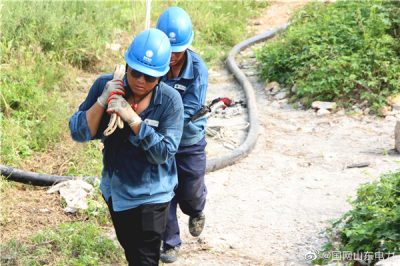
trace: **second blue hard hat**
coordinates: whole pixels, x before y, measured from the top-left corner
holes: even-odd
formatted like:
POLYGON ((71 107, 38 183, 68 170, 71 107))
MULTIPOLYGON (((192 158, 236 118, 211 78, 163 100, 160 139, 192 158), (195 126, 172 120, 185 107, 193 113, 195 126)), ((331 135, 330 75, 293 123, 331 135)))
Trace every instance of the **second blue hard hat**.
POLYGON ((155 28, 151 28, 140 33, 135 37, 125 54, 125 61, 131 68, 148 75, 155 77, 159 77, 165 75, 169 70, 169 66, 171 54, 171 46, 168 38, 165 33, 155 28))
POLYGON ((192 24, 191 20, 189 16, 182 8, 176 7, 170 7, 162 13, 158 20, 156 27, 162 31, 167 35, 169 39, 171 44, 172 52, 181 52, 187 49, 193 40, 194 33, 192 29, 192 24))

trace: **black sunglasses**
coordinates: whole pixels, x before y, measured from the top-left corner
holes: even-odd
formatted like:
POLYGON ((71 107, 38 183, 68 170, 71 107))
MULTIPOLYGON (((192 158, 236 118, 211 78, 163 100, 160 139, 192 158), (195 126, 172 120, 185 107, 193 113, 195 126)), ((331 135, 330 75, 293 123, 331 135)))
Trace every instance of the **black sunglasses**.
POLYGON ((157 77, 154 77, 143 73, 138 71, 131 68, 130 69, 130 75, 135 78, 139 78, 143 75, 146 82, 147 82, 151 83, 156 81, 157 79, 157 77))

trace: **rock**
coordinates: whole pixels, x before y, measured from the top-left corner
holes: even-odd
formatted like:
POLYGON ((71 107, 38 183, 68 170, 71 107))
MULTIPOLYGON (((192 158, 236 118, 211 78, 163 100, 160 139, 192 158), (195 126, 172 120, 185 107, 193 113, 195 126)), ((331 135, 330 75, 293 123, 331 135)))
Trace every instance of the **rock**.
POLYGON ((346 113, 344 109, 342 109, 338 111, 337 114, 340 115, 345 115, 346 113))
POLYGON ((389 115, 391 110, 390 110, 391 108, 387 106, 382 106, 384 107, 379 108, 378 112, 380 115, 385 117, 389 115))
POLYGON ((365 108, 363 112, 364 115, 368 115, 370 112, 370 108, 365 108))
POLYGON ((354 108, 353 109, 354 114, 363 114, 363 110, 362 110, 358 107, 357 106, 354 108))
POLYGON ((328 102, 318 101, 314 101, 312 104, 312 108, 315 109, 321 109, 332 110, 336 109, 337 105, 335 102, 328 102))
POLYGON ((268 83, 265 88, 265 90, 266 92, 271 94, 274 95, 281 90, 280 86, 278 82, 273 81, 273 82, 268 83))
POLYGON ((297 88, 296 84, 294 84, 291 89, 290 89, 292 93, 295 93, 297 89, 297 88))
POLYGON ((278 101, 273 101, 271 104, 271 106, 276 108, 280 108, 280 105, 278 101))
POLYGON ((399 110, 400 108, 400 93, 398 94, 396 94, 388 97, 387 100, 388 104, 394 108, 392 109, 399 110))
POLYGON ((286 98, 287 96, 287 92, 285 91, 281 91, 275 95, 274 98, 278 100, 281 100, 286 98))
POLYGON ((331 114, 330 113, 330 111, 326 109, 319 109, 316 114, 318 115, 316 116, 323 116, 331 114))
POLYGON ((391 115, 387 115, 386 117, 385 115, 385 120, 388 121, 395 121, 399 119, 395 116, 391 115))
POLYGON ((361 108, 362 108, 368 105, 368 100, 364 100, 359 106, 361 108))
POLYGON ((399 153, 400 151, 400 121, 397 121, 395 128, 395 148, 399 153))
POLYGON ((400 255, 396 255, 398 256, 394 256, 387 258, 388 259, 378 261, 375 265, 376 266, 396 266, 400 265, 400 255))

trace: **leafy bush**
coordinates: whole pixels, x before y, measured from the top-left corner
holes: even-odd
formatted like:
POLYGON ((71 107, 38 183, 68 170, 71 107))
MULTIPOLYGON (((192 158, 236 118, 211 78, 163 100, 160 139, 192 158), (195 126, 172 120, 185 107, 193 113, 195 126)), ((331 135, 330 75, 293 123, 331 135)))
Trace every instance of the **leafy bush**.
MULTIPOLYGON (((328 235, 331 240, 325 246, 323 252, 338 251, 343 251, 355 253, 363 253, 367 252, 387 254, 400 254, 400 171, 384 175, 377 181, 363 185, 358 189, 356 199, 351 202, 353 208, 332 224, 328 231, 328 235)), ((328 261, 322 257, 313 262, 318 263, 327 263, 328 261)))
POLYGON ((370 106, 375 110, 386 103, 387 96, 400 92, 400 1, 388 1, 368 0, 366 1, 338 1, 332 4, 320 3, 312 3, 302 10, 295 16, 291 25, 276 41, 269 42, 257 52, 257 58, 260 63, 262 77, 269 81, 273 80, 288 86, 296 85, 296 89, 292 99, 299 99, 308 107, 313 100, 337 101, 341 105, 346 107, 358 102, 367 100, 370 106))
POLYGON ((123 14, 128 12, 130 7, 129 3, 122 3, 83 1, 66 1, 62 2, 40 1, 36 2, 28 1, 7 1, 2 4, 0 47, 1 58, 0 87, 1 112, 0 117, 2 130, 1 155, 2 163, 18 166, 22 159, 30 155, 35 151, 44 149, 51 143, 59 141, 62 133, 67 131, 67 120, 69 112, 66 101, 62 99, 61 92, 68 84, 71 66, 87 68, 93 66, 98 60, 104 49, 105 40, 109 38, 113 29, 121 27, 129 27, 129 16, 123 14))
POLYGON ((267 1, 178 1, 177 4, 189 13, 193 22, 195 34, 193 45, 207 63, 213 65, 219 63, 227 57, 227 54, 233 46, 249 37, 252 33, 247 31, 247 20, 256 15, 264 8, 268 5, 267 1))
POLYGON ((50 229, 38 233, 26 242, 12 241, 1 245, 1 265, 95 265, 107 265, 124 264, 124 258, 122 249, 116 246, 111 239, 106 238, 103 232, 96 225, 83 222, 73 222, 75 223, 62 224, 58 229, 50 229))

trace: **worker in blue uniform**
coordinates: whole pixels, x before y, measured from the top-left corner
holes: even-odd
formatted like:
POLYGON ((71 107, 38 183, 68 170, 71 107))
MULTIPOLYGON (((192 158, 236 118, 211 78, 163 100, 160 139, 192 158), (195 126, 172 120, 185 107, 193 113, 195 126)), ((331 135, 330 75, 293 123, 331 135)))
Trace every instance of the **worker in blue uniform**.
POLYGON ((123 248, 129 265, 158 265, 159 261, 162 236, 165 230, 170 201, 174 195, 174 189, 177 184, 177 172, 175 157, 183 131, 183 104, 179 93, 160 79, 170 70, 171 45, 166 35, 158 29, 150 29, 142 32, 136 36, 125 54, 126 74, 122 80, 113 79, 113 74, 101 75, 94 83, 84 101, 70 119, 69 127, 74 140, 82 142, 100 138, 104 143, 103 156, 103 168, 100 189, 109 209, 118 240, 123 248), (102 134, 114 112, 125 122, 124 128, 116 131, 107 138, 102 134))
POLYGON ((194 34, 190 17, 181 7, 170 7, 162 13, 158 20, 156 27, 167 35, 171 44, 172 52, 169 71, 162 77, 162 81, 174 88, 181 95, 184 107, 184 126, 182 138, 176 157, 176 161, 178 172, 178 186, 175 191, 175 195, 171 202, 166 230, 163 241, 163 249, 161 253, 161 260, 167 264, 176 261, 182 243, 176 214, 178 203, 183 213, 189 216, 189 231, 192 236, 199 236, 204 228, 205 218, 203 211, 205 206, 207 191, 204 180, 206 164, 206 155, 205 151, 206 143, 205 136, 206 118, 192 119, 193 115, 201 109, 205 103, 208 84, 208 71, 204 62, 198 54, 188 48, 192 42, 194 34))

